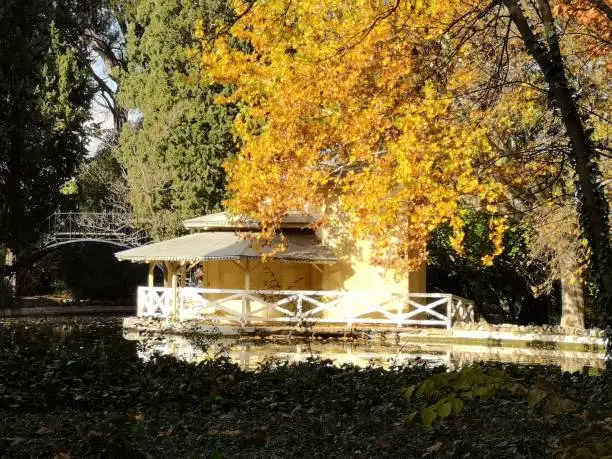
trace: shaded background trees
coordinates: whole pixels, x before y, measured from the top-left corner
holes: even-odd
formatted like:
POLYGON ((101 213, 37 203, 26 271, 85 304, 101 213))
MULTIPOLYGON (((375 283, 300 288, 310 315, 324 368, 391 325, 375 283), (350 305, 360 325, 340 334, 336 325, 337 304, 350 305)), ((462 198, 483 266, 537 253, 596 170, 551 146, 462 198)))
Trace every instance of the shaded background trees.
MULTIPOLYGON (((105 2, 98 26, 102 29, 91 33, 94 50, 104 63, 105 74, 112 80, 103 89, 112 93, 105 100, 114 117, 115 133, 108 137, 108 148, 121 168, 126 189, 126 200, 130 204, 136 224, 147 229, 156 240, 182 232, 181 219, 220 210, 225 193, 225 174, 222 164, 236 149, 231 126, 236 109, 215 104, 215 97, 225 91, 221 85, 202 83, 202 72, 197 62, 202 43, 195 36, 195 24, 198 20, 210 25, 230 19, 231 11, 223 1, 205 1, 183 2, 175 0, 125 2, 117 0, 105 2)), ((95 79, 103 82, 103 76, 96 75, 95 79)))
POLYGON ((61 202, 60 186, 73 176, 86 153, 87 131, 85 122, 89 119, 89 105, 94 93, 90 81, 87 60, 78 51, 84 26, 80 10, 70 1, 49 2, 36 0, 16 1, 7 0, 0 5, 0 110, 3 114, 0 124, 0 245, 11 252, 18 262, 25 251, 36 241, 45 219, 61 202))

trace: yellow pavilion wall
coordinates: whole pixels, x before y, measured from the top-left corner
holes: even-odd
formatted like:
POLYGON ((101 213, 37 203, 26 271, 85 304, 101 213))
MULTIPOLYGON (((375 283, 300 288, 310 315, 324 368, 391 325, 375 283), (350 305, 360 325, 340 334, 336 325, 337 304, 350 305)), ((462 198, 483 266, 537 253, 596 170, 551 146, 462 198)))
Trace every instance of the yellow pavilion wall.
MULTIPOLYGON (((292 263, 273 261, 262 263, 257 260, 253 260, 248 263, 249 275, 249 290, 322 290, 322 273, 314 266, 307 263, 292 263)), ((245 290, 245 271, 232 261, 212 261, 204 263, 204 288, 233 289, 245 290)), ((234 300, 223 304, 237 313, 242 310, 242 300, 234 300)), ((278 317, 284 315, 277 311, 267 311, 256 314, 259 317, 265 318, 278 317)), ((255 311, 260 305, 256 303, 251 303, 251 311, 255 311)), ((209 295, 209 299, 216 299, 226 295, 209 295)), ((248 267, 243 260, 240 264, 244 268, 248 267)), ((281 299, 270 297, 269 301, 281 299)))
MULTIPOLYGON (((354 256, 345 261, 340 261, 333 264, 320 264, 316 266, 305 263, 292 263, 269 261, 264 263, 254 260, 249 262, 249 290, 294 290, 337 291, 357 291, 378 293, 378 296, 342 302, 336 311, 327 311, 317 317, 331 319, 343 317, 347 311, 351 310, 353 314, 359 315, 368 307, 366 303, 370 300, 383 299, 391 292, 401 292, 424 293, 426 280, 425 267, 418 271, 410 274, 409 283, 396 280, 393 272, 371 264, 359 256, 354 256)), ((233 261, 212 261, 204 263, 204 287, 209 288, 245 290, 245 272, 233 261)), ((223 303, 238 314, 242 308, 242 301, 236 300, 223 303)), ((267 311, 256 314, 262 319, 283 316, 279 311, 267 311)), ((253 303, 250 311, 255 311, 260 305, 253 303)), ((216 299, 223 295, 209 295, 209 299, 216 299)), ((308 310, 308 304, 303 304, 304 309, 308 310)), ((376 314, 366 316, 376 318, 376 314)), ((246 266, 243 260, 241 266, 246 266)))
MULTIPOLYGON (((325 265, 322 286, 322 290, 338 290, 376 293, 366 297, 353 299, 342 302, 341 306, 343 310, 326 312, 323 317, 330 319, 342 317, 349 310, 353 315, 360 315, 370 308, 370 303, 388 299, 390 293, 426 293, 426 271, 425 264, 418 271, 410 273, 408 280, 396 278, 394 271, 373 265, 370 261, 369 253, 366 247, 362 250, 354 252, 358 255, 348 256, 348 261, 325 265)), ((370 318, 383 318, 382 314, 374 313, 363 316, 370 318)))

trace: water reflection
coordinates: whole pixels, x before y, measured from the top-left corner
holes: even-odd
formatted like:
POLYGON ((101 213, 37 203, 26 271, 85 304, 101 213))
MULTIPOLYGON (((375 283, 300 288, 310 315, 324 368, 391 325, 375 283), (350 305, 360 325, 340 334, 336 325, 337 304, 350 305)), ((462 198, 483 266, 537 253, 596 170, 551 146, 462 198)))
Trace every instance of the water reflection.
POLYGON ((41 346, 47 349, 62 347, 72 349, 78 352, 87 352, 93 346, 103 346, 120 353, 137 353, 140 358, 147 360, 156 353, 174 356, 183 360, 194 363, 219 356, 227 356, 246 370, 255 370, 261 362, 269 358, 292 361, 301 361, 314 357, 333 360, 336 365, 348 363, 363 366, 370 364, 387 367, 394 363, 401 364, 418 361, 434 365, 442 364, 452 369, 456 369, 474 362, 487 361, 514 363, 525 365, 554 365, 565 371, 575 372, 598 371, 605 369, 604 352, 574 351, 562 351, 548 348, 530 347, 513 347, 417 343, 401 345, 371 341, 363 342, 319 341, 245 341, 225 338, 189 337, 170 335, 142 335, 122 330, 120 318, 83 317, 75 318, 57 318, 0 320, 0 331, 3 337, 13 343, 25 346, 41 346))
POLYGON ((372 365, 388 367, 396 363, 403 364, 418 361, 433 365, 444 365, 451 369, 456 369, 475 362, 488 361, 512 363, 527 365, 555 365, 564 371, 575 372, 583 372, 603 370, 605 366, 604 352, 572 351, 564 351, 548 349, 447 344, 391 344, 368 342, 316 341, 247 341, 223 338, 186 337, 173 335, 158 335, 142 336, 137 333, 124 332, 124 338, 138 342, 137 351, 140 358, 148 360, 155 354, 172 355, 182 360, 194 363, 220 356, 227 356, 246 370, 254 370, 264 361, 269 358, 291 361, 304 361, 313 357, 332 360, 336 365, 353 364, 361 366, 372 365))

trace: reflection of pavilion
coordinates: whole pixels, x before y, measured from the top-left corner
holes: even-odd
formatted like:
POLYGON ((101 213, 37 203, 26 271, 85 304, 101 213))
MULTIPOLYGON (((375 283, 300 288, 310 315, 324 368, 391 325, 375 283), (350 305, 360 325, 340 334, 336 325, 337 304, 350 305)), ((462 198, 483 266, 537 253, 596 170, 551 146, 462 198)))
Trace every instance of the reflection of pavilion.
POLYGON ((444 365, 450 369, 457 369, 476 362, 501 362, 530 365, 550 365, 559 366, 561 370, 573 372, 591 368, 601 370, 605 368, 604 353, 509 347, 495 347, 449 344, 388 345, 355 343, 334 341, 322 342, 253 342, 228 339, 191 339, 177 335, 169 335, 153 337, 142 337, 137 333, 124 333, 126 339, 139 341, 138 356, 144 360, 149 360, 154 354, 169 355, 191 363, 195 363, 221 356, 227 356, 244 370, 255 370, 259 364, 270 358, 293 362, 305 361, 313 356, 332 360, 335 365, 352 364, 364 367, 370 364, 383 367, 415 361, 433 365, 444 365))
POLYGON ((385 270, 372 263, 368 242, 352 242, 309 228, 315 217, 292 212, 284 220, 273 247, 282 243, 286 249, 279 252, 270 247, 256 247, 257 243, 240 236, 247 232, 257 233, 261 227, 256 222, 231 217, 223 212, 183 221, 185 228, 198 231, 189 235, 143 246, 117 253, 117 259, 149 264, 149 284, 138 288, 138 317, 173 318, 179 320, 209 319, 221 323, 242 326, 253 324, 313 325, 319 323, 340 324, 350 329, 354 323, 399 327, 415 325, 450 328, 456 321, 474 321, 474 308, 470 301, 449 294, 425 292, 425 266, 400 281, 391 270, 385 270), (196 270, 203 273, 201 286, 190 286, 190 273, 196 270), (155 267, 163 267, 164 286, 154 286, 155 267), (262 253, 268 254, 266 260, 262 260, 262 253))

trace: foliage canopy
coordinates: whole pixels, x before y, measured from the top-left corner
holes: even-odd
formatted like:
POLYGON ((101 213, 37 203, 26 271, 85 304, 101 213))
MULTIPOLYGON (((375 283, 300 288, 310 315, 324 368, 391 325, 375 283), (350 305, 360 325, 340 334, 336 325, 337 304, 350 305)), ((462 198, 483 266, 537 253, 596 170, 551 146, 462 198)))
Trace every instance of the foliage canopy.
POLYGON ((221 164, 236 149, 230 126, 235 112, 234 107, 215 105, 214 99, 225 90, 220 84, 202 84, 198 62, 187 54, 198 52, 199 43, 194 36, 193 25, 197 18, 207 23, 227 20, 230 14, 225 2, 164 0, 155 2, 145 1, 133 3, 119 2, 117 15, 127 12, 131 20, 128 24, 125 49, 126 69, 118 72, 119 91, 117 95, 118 102, 130 115, 130 122, 124 123, 116 156, 124 169, 129 187, 129 201, 132 205, 137 223, 148 228, 154 237, 161 238, 174 235, 182 230, 181 219, 219 210, 225 191, 225 174, 221 164))
POLYGON ((93 94, 88 74, 88 61, 79 53, 80 33, 84 30, 78 12, 69 1, 50 2, 34 0, 25 2, 7 0, 0 3, 0 110, 3 115, 0 121, 0 247, 4 244, 18 256, 36 239, 48 216, 61 201, 60 187, 71 178, 86 153, 87 133, 85 123, 89 117, 89 104, 93 94))
MULTIPOLYGON (((460 248, 462 236, 458 204, 466 195, 486 205, 496 200, 502 188, 483 174, 478 165, 493 159, 485 130, 476 125, 481 113, 476 109, 469 118, 459 119, 454 112, 450 86, 435 76, 433 53, 439 48, 436 25, 455 12, 439 3, 421 7, 399 1, 393 8, 384 2, 303 2, 265 1, 236 6, 238 14, 245 8, 250 11, 231 29, 232 39, 218 39, 213 52, 204 56, 201 64, 214 80, 235 86, 235 91, 226 101, 240 101, 243 107, 234 127, 243 144, 240 155, 229 164, 231 198, 228 204, 235 213, 249 215, 261 221, 269 237, 284 214, 291 210, 323 210, 324 219, 340 216, 356 239, 372 239, 378 260, 403 272, 416 268, 424 259, 428 236, 442 221, 450 221, 455 231, 455 247, 460 248), (236 39, 249 44, 248 48, 235 46, 236 39)), ((493 219, 494 254, 500 250, 503 219, 493 219)))

